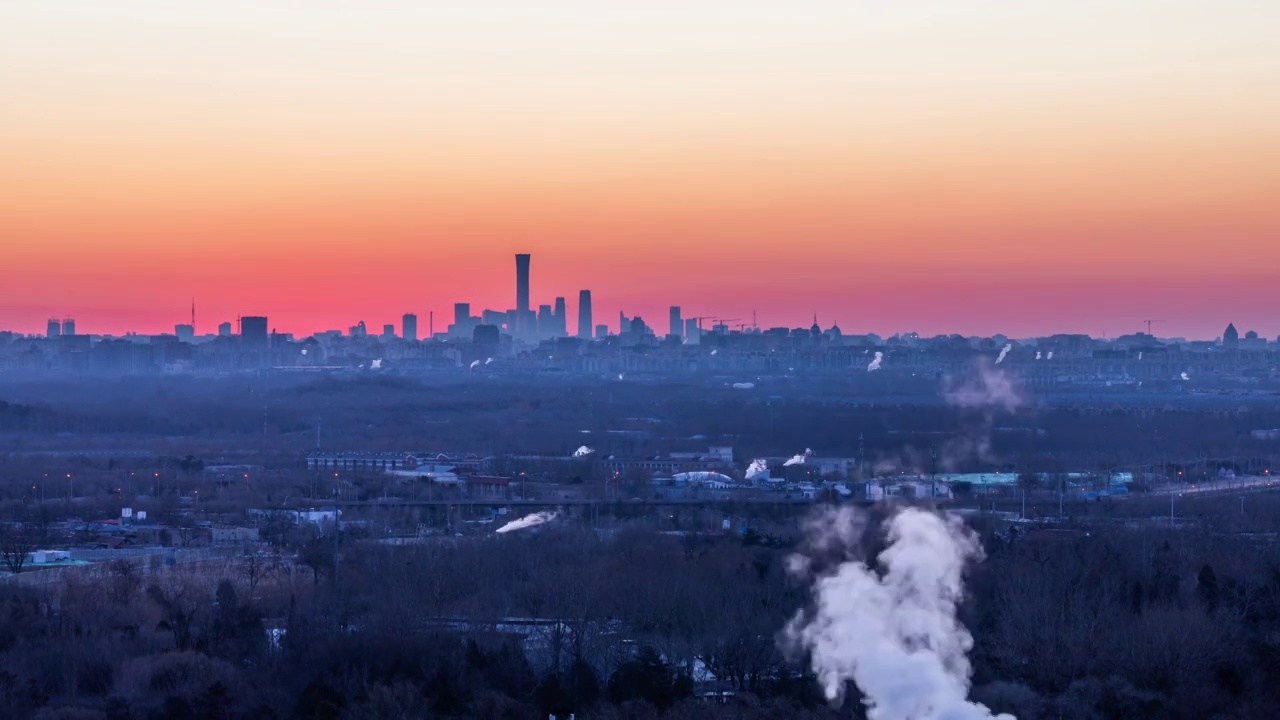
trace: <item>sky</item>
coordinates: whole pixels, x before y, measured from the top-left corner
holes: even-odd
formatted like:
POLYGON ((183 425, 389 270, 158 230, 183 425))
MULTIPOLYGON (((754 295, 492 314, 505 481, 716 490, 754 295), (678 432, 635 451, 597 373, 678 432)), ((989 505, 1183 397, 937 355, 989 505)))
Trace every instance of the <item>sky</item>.
POLYGON ((48 317, 74 315, 81 333, 170 332, 196 302, 199 333, 240 315, 267 314, 274 329, 301 334, 365 322, 372 327, 435 311, 438 331, 457 300, 502 310, 514 306, 514 252, 531 252, 534 305, 566 296, 574 328, 578 289, 592 289, 597 323, 637 314, 664 330, 668 306, 767 326, 838 322, 844 333, 1122 334, 1146 328, 1165 336, 1217 337, 1228 322, 1275 338, 1280 325, 1280 2, 1231 0, 821 2, 521 0, 433 3, 398 0, 275 2, 268 0, 5 0, 0 18, 0 329, 42 333, 48 317))

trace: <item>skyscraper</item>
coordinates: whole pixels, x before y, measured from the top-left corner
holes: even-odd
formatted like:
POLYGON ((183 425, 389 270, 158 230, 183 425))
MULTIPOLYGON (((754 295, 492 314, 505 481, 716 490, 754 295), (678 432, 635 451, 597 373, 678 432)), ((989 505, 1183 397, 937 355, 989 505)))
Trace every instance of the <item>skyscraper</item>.
POLYGON ((559 338, 567 335, 567 305, 564 297, 556 297, 553 314, 554 332, 559 338))
POLYGON ((75 320, 71 318, 67 318, 62 321, 61 334, 65 336, 74 336, 76 333, 76 329, 75 320))
POLYGON ((402 318, 402 336, 406 341, 418 341, 417 318, 416 314, 410 313, 405 313, 402 318))
POLYGON ((228 337, 232 336, 232 324, 229 322, 223 322, 218 325, 218 337, 228 337))
POLYGON ((268 318, 264 316, 247 316, 241 318, 240 324, 241 328, 241 341, 244 348, 249 349, 266 349, 268 345, 268 318))
POLYGON ((530 254, 516 254, 517 288, 516 308, 517 312, 518 332, 527 332, 533 328, 525 326, 533 324, 528 321, 530 314, 530 254))
POLYGON ((395 339, 395 328, 394 324, 384 324, 382 334, 382 339, 395 339))
POLYGON ((536 333, 540 335, 552 335, 554 332, 554 323, 552 305, 543 304, 539 306, 536 321, 536 333))
POLYGON ((48 320, 46 338, 55 338, 61 335, 61 321, 55 318, 48 320))
POLYGON ((470 303, 455 303, 454 320, 454 324, 461 330, 469 325, 470 317, 470 303))
POLYGON ((678 306, 670 306, 670 327, 669 334, 679 337, 683 335, 683 326, 681 308, 678 306))
POLYGON ((591 290, 580 290, 579 299, 578 330, 578 337, 584 339, 591 339, 593 326, 591 290))

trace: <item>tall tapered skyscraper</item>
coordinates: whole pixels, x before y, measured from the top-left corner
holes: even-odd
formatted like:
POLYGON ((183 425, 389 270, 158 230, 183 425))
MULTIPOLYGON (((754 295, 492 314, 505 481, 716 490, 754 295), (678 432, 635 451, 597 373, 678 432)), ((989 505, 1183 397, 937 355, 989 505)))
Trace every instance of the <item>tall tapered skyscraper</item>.
POLYGON ((578 337, 584 339, 588 339, 592 338, 593 326, 592 309, 591 290, 580 290, 579 299, 578 326, 578 337))
POLYGON ((518 331, 524 333, 532 332, 534 323, 530 322, 530 254, 516 254, 517 290, 516 307, 517 313, 518 331))

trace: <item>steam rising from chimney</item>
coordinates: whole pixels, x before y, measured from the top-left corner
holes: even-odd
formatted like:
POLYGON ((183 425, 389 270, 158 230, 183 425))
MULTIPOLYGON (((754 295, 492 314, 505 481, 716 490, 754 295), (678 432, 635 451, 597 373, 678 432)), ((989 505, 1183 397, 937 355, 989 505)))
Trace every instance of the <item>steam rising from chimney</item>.
POLYGON ((370 370, 378 370, 382 369, 383 358, 378 358, 371 361, 370 370))
POLYGON ((1042 353, 1041 351, 1037 351, 1034 359, 1038 361, 1042 359, 1042 353))
POLYGON ((1182 372, 1180 375, 1180 379, 1183 381, 1188 381, 1190 380, 1189 376, 1187 372, 1182 372))
POLYGON ((473 369, 480 365, 481 364, 479 360, 475 360, 470 363, 469 369, 473 369))
POLYGON ((1008 353, 1012 350, 1012 344, 1006 344, 1001 350, 995 362, 997 365, 1002 363, 1006 357, 1008 353))
POLYGON ((557 517, 557 513, 545 511, 532 514, 510 522, 497 529, 496 532, 502 534, 524 529, 535 527, 549 522, 557 517))
POLYGON ((1053 357, 1053 351, 1049 351, 1047 354, 1047 359, 1051 360, 1053 357))
POLYGON ((807 554, 792 555, 788 564, 792 574, 812 581, 813 608, 799 612, 783 631, 781 642, 789 649, 809 652, 812 668, 830 701, 842 699, 846 683, 853 681, 863 693, 869 720, 1016 720, 1010 715, 993 715, 987 707, 967 700, 971 669, 967 655, 973 644, 971 635, 956 618, 956 607, 963 594, 962 574, 966 563, 983 558, 978 538, 958 520, 915 508, 905 508, 886 523, 887 546, 873 566, 858 558, 856 545, 867 520, 854 508, 844 507, 820 513, 809 522, 807 554), (815 556, 840 551, 843 561, 834 568, 819 569, 815 556))
POLYGON ((754 459, 746 470, 745 479, 750 481, 767 478, 770 474, 767 463, 764 459, 754 459))
POLYGON ((883 357, 883 353, 879 351, 876 351, 872 360, 867 367, 868 372, 880 371, 883 357))
POLYGON ((490 357, 485 360, 484 364, 486 365, 490 364, 494 362, 494 358, 490 357))
POLYGON ((581 458, 586 457, 594 453, 594 449, 588 447, 584 445, 579 447, 572 455, 573 458, 581 458))

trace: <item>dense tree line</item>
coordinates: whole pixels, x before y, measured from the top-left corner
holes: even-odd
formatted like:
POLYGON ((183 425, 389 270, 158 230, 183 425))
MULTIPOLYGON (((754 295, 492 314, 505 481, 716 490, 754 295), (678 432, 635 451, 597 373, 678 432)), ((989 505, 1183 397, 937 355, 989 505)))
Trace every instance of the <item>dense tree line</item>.
MULTIPOLYGON (((862 716, 856 692, 839 709, 825 705, 803 659, 780 652, 776 633, 808 599, 808 590, 783 571, 792 540, 784 530, 719 536, 680 536, 633 529, 604 534, 563 524, 540 533, 390 545, 346 535, 288 532, 275 541, 278 550, 213 565, 150 567, 121 562, 43 582, 31 571, 0 586, 0 699, 12 718, 525 718, 573 712, 582 718, 809 718, 862 716)), ((1266 537, 1219 532, 1203 526, 1174 530, 1122 524, 1015 531, 990 527, 981 519, 988 559, 971 570, 964 620, 973 631, 974 697, 1024 720, 1041 718, 1246 719, 1272 717, 1280 689, 1280 553, 1266 537)), ((881 539, 869 535, 866 552, 874 554, 881 539)))

